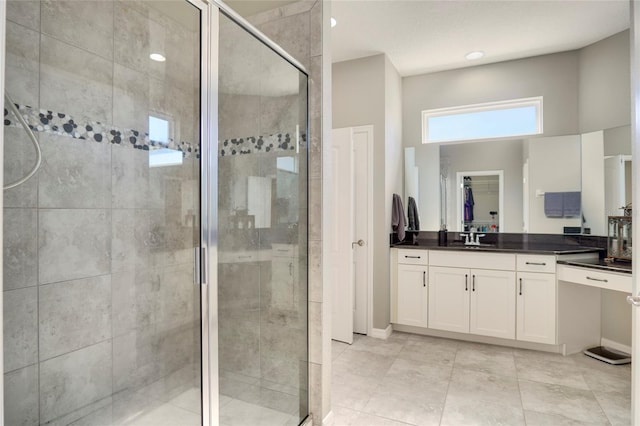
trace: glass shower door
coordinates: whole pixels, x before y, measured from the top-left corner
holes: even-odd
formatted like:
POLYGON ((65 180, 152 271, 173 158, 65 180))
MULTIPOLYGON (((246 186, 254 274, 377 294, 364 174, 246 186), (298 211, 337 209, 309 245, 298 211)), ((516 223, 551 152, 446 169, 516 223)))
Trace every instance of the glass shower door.
POLYGON ((219 19, 218 96, 218 338, 220 425, 262 424, 267 425, 299 425, 308 414, 307 247, 307 76, 221 12, 219 19))
MULTIPOLYGON (((186 0, 150 1, 20 1, 7 1, 6 90, 38 140, 42 153, 42 165, 36 175, 21 185, 4 191, 4 425, 22 425, 201 424, 201 385, 200 286, 194 283, 195 248, 200 246, 200 153, 201 10, 186 0)), ((4 182, 14 182, 29 172, 37 158, 27 131, 5 103, 4 140, 4 182)))

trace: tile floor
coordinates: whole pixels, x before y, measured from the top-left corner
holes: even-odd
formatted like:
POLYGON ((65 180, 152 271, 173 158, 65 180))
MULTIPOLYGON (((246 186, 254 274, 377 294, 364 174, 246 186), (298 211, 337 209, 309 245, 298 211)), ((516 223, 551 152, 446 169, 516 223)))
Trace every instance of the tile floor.
POLYGON ((549 426, 572 425, 630 425, 631 366, 612 366, 580 354, 565 357, 555 354, 480 344, 394 332, 387 341, 357 335, 352 346, 333 341, 332 426, 457 425, 540 425, 549 426))

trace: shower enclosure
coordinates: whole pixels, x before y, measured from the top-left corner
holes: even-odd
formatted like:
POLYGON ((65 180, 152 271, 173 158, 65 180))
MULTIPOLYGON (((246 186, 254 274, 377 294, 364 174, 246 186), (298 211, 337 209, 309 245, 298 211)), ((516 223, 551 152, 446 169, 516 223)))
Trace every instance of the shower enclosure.
MULTIPOLYGON (((7 2, 5 89, 38 141, 43 162, 32 178, 3 192, 3 281, 4 425, 188 425, 299 424, 308 416, 307 275, 307 77, 303 67, 222 4, 192 0, 144 1, 54 1, 20 0, 7 2)), ((27 177, 37 161, 36 146, 10 106, 4 105, 4 183, 12 183, 27 177)))

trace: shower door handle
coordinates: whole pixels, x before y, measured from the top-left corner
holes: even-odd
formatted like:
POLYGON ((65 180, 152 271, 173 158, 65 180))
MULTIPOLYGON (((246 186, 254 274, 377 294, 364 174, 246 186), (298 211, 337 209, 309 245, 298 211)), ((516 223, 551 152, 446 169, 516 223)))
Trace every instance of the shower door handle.
POLYGON ((204 285, 207 283, 206 280, 206 247, 196 247, 194 251, 194 285, 204 285))

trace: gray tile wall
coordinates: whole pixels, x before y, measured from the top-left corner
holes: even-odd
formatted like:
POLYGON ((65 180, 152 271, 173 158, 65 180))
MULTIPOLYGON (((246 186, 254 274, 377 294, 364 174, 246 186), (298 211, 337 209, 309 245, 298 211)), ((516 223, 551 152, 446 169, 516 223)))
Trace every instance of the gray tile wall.
MULTIPOLYGON (((120 401, 161 400, 198 383, 199 295, 192 281, 193 249, 197 244, 192 217, 198 178, 198 159, 186 158, 182 166, 149 169, 149 151, 56 135, 42 131, 36 133, 43 150, 43 165, 36 176, 20 187, 4 192, 4 321, 5 425, 69 424, 95 411, 103 414, 117 411, 114 396, 120 401)), ((198 143, 198 87, 199 81, 197 31, 189 31, 143 1, 89 1, 13 0, 8 2, 6 88, 17 104, 71 115, 79 125, 91 121, 146 132, 149 112, 173 119, 174 139, 198 143), (161 47, 167 57, 166 63, 149 63, 149 52, 161 47)), ((36 156, 23 129, 5 126, 5 182, 12 182, 27 174, 36 156)))

